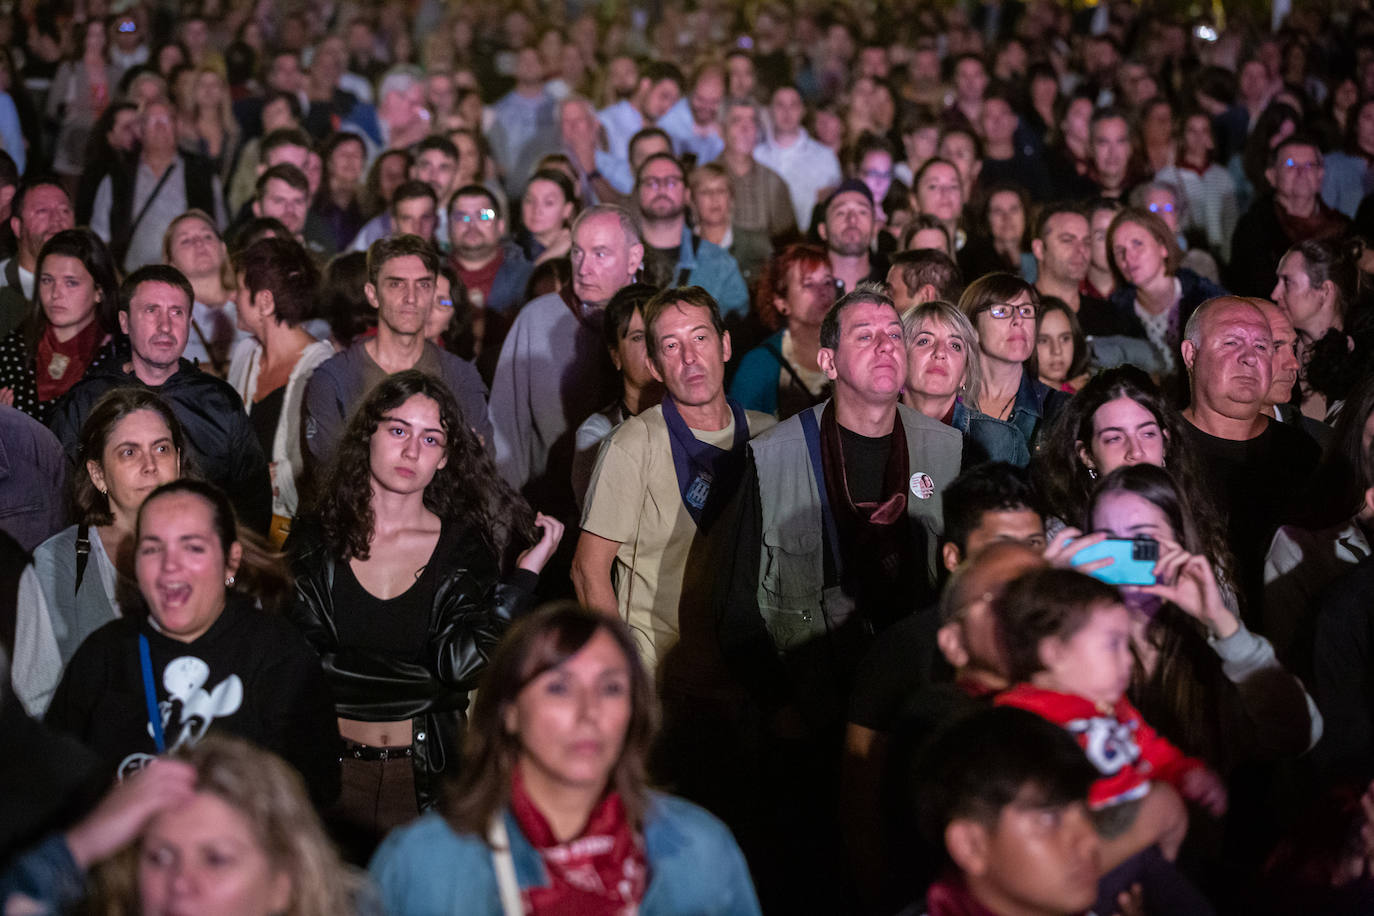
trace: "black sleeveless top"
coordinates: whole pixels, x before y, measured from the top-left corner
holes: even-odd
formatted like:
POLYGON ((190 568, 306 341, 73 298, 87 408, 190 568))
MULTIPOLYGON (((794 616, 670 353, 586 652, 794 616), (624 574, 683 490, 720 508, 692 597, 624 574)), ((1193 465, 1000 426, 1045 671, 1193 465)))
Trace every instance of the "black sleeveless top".
POLYGON ((421 661, 428 636, 436 589, 446 565, 445 559, 453 553, 455 533, 453 526, 444 522, 434 550, 413 584, 401 594, 389 599, 381 599, 367 591, 358 581, 349 562, 338 563, 333 588, 336 630, 340 649, 356 648, 381 653, 412 662, 421 661))

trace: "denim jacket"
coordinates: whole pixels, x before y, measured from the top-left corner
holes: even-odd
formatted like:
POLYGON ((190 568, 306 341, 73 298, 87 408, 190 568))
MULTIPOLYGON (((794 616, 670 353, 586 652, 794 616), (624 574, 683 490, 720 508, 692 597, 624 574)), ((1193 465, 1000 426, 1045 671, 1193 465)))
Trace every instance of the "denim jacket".
POLYGON ((748 290, 734 258, 724 249, 704 239, 694 236, 690 230, 684 225, 678 260, 669 286, 695 285, 704 288, 717 302, 723 315, 728 316, 743 317, 749 308, 748 290))
POLYGON ((951 425, 965 435, 966 443, 963 463, 967 466, 993 461, 1010 463, 1020 468, 1026 468, 1030 459, 1028 445, 1019 428, 969 407, 962 400, 956 400, 951 425))
POLYGON ((1054 390, 1023 370, 1021 383, 1015 398, 1012 410, 1007 422, 1021 433, 1030 454, 1034 454, 1040 437, 1070 398, 1067 392, 1054 390))
MULTIPOLYGON (((656 793, 651 795, 643 836, 650 880, 638 911, 643 916, 754 916, 761 912, 745 860, 728 829, 712 815, 685 800, 656 793)), ((374 856, 369 870, 390 916, 491 916, 502 912, 491 849, 481 836, 457 833, 440 815, 431 813, 391 833, 374 856)), ((548 879, 539 855, 522 833, 514 816, 506 809, 504 815, 517 881, 523 889, 543 885, 548 879)))

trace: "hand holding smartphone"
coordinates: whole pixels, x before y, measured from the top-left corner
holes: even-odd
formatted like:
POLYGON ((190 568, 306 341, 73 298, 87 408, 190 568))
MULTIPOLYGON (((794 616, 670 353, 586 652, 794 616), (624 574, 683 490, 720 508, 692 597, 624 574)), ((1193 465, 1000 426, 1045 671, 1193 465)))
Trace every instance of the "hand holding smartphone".
POLYGON ((1090 575, 1108 584, 1142 586, 1156 584, 1155 567, 1159 558, 1159 544, 1152 538, 1107 538, 1096 544, 1088 546, 1072 555, 1070 562, 1073 566, 1079 567, 1110 557, 1111 563, 1086 572, 1090 575))

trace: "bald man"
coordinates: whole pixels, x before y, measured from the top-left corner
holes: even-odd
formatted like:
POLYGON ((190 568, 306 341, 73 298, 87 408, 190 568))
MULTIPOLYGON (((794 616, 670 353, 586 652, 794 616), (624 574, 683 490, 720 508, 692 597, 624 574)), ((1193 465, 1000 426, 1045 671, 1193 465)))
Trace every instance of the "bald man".
POLYGON ((1261 300, 1219 296, 1201 305, 1187 322, 1180 352, 1190 380, 1191 403, 1184 413, 1186 446, 1192 449, 1206 476, 1214 507, 1226 525, 1235 560, 1242 619, 1251 629, 1262 633, 1261 616, 1263 559, 1275 532, 1300 504, 1321 453, 1317 443, 1299 428, 1272 419, 1267 412, 1275 365, 1275 337, 1261 300))
POLYGON ((873 904, 909 897, 901 883, 911 878, 909 870, 888 867, 905 857, 901 828, 889 819, 884 791, 895 773, 903 772, 914 750, 942 724, 990 703, 992 695, 1011 686, 1002 671, 991 605, 1009 583, 1024 573, 1046 565, 1039 514, 1024 506, 1010 512, 989 511, 967 543, 984 545, 956 567, 956 555, 946 552, 944 560, 953 570, 938 606, 938 615, 921 611, 883 632, 858 674, 846 732, 842 796, 843 825, 850 862, 873 904), (932 667, 914 656, 930 653, 929 642, 937 645, 941 665, 954 670, 954 682, 922 681, 912 669, 932 667), (1038 533, 1038 541, 1027 542, 1022 524, 1002 518, 1019 514, 1034 518, 1028 529, 1038 533), (898 670, 903 661, 892 648, 905 653, 905 675, 898 670), (874 702, 886 693, 887 703, 874 702))

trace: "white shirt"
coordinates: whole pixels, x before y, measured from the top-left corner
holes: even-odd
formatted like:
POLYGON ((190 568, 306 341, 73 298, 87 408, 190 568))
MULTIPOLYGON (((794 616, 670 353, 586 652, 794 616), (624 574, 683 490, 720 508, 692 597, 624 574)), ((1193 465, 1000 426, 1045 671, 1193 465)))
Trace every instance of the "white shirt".
POLYGON ((755 160, 776 171, 787 184, 799 227, 810 226, 812 213, 821 190, 838 186, 843 181, 839 163, 833 151, 811 137, 803 128, 794 142, 787 146, 780 146, 771 138, 760 144, 754 151, 755 160))
MULTIPOLYGON (((32 300, 34 291, 34 274, 21 266, 16 264, 22 292, 26 300, 32 300)), ((8 267, 13 258, 0 261, 0 286, 8 286, 7 277, 8 267)))

